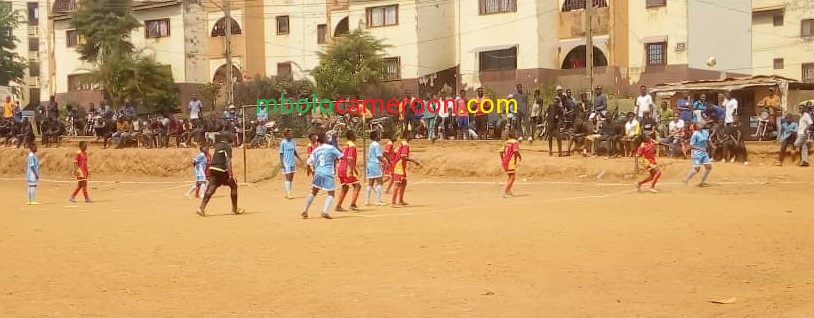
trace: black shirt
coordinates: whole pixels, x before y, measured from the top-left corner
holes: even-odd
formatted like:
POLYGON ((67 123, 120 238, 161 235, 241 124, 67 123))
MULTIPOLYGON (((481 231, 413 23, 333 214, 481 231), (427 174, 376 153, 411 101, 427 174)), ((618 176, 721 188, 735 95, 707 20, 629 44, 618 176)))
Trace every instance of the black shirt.
POLYGON ((214 152, 211 161, 210 167, 216 170, 220 170, 227 171, 229 170, 227 158, 232 158, 232 149, 229 143, 221 142, 214 146, 214 152))
POLYGON ((546 112, 546 121, 549 123, 558 123, 560 119, 563 115, 562 106, 558 103, 555 102, 550 104, 546 112))

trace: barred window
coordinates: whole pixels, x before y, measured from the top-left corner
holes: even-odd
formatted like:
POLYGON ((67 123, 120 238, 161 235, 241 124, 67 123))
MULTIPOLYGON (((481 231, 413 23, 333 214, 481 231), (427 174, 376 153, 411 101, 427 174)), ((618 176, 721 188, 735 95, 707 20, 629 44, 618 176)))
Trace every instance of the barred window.
POLYGON ((517 12, 516 0, 479 0, 479 12, 481 15, 490 14, 512 12, 517 12))
POLYGON ((806 83, 814 83, 814 63, 809 63, 807 64, 803 64, 802 67, 802 81, 806 83))
POLYGON ((400 72, 400 58, 396 57, 390 58, 383 58, 383 75, 384 73, 383 79, 387 81, 393 80, 397 80, 401 79, 400 72))
POLYGON ((666 60, 667 42, 661 42, 659 43, 652 43, 646 44, 647 66, 662 65, 667 65, 666 60))
MULTIPOLYGON (((585 9, 587 1, 585 0, 564 0, 562 8, 562 11, 565 12, 581 10, 585 9)), ((608 7, 607 0, 593 0, 593 7, 598 8, 608 7)))

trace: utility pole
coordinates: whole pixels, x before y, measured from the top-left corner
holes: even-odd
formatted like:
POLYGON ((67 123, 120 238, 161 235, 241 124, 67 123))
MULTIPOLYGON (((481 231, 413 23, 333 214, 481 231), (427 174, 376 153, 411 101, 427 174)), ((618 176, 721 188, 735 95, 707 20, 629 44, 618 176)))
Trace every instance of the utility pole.
POLYGON ((227 80, 226 83, 227 103, 227 107, 233 103, 233 66, 232 59, 231 40, 232 32, 231 17, 230 0, 223 0, 223 6, 225 14, 225 52, 226 64, 227 68, 226 73, 227 80))
POLYGON ((593 40, 592 20, 594 7, 593 4, 593 0, 586 0, 585 5, 585 18, 586 52, 586 80, 588 84, 588 94, 589 98, 593 99, 593 68, 594 66, 593 47, 594 49, 593 40))

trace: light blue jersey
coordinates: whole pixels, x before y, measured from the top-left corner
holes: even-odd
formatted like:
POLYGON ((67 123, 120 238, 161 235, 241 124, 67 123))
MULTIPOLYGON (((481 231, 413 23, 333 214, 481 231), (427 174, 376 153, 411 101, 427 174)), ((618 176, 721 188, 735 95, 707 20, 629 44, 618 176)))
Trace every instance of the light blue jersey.
POLYGON ((34 186, 37 184, 38 180, 37 176, 39 175, 39 161, 36 155, 32 152, 30 152, 27 159, 26 170, 26 179, 29 186, 34 186))
POLYGON ((382 171, 379 156, 383 156, 383 151, 381 145, 377 141, 373 141, 369 146, 368 153, 368 157, 366 167, 366 177, 369 179, 373 179, 382 177, 382 171))
POLYGON ((701 152, 705 153, 708 145, 709 135, 709 131, 705 129, 695 131, 692 135, 690 139, 690 143, 692 147, 692 152, 694 156, 697 152, 701 152))
POLYGON ((335 169, 335 161, 343 156, 340 151, 331 145, 327 144, 323 144, 316 148, 309 157, 307 163, 315 167, 315 173, 324 176, 333 176, 335 169))
POLYGON ((200 182, 206 180, 205 172, 207 164, 206 154, 200 152, 193 160, 196 182, 200 182))
POLYGON ((294 139, 283 139, 280 144, 279 152, 282 156, 282 160, 281 165, 284 170, 286 174, 293 173, 295 168, 296 146, 294 139))

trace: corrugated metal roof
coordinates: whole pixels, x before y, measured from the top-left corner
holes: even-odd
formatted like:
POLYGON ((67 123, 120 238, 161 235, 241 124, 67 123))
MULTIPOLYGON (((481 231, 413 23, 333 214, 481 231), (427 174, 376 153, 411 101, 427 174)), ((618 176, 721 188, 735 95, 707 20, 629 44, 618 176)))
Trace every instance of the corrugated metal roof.
MULTIPOLYGON (((804 89, 811 89, 806 87, 810 85, 804 83, 800 83, 796 80, 776 75, 757 75, 750 77, 730 78, 715 80, 705 80, 687 81, 675 83, 663 83, 655 85, 651 92, 669 92, 689 90, 717 90, 721 91, 730 90, 736 90, 749 87, 762 86, 774 86, 784 82, 794 83, 796 87, 804 89)), ((810 86, 814 88, 814 83, 810 86)))

